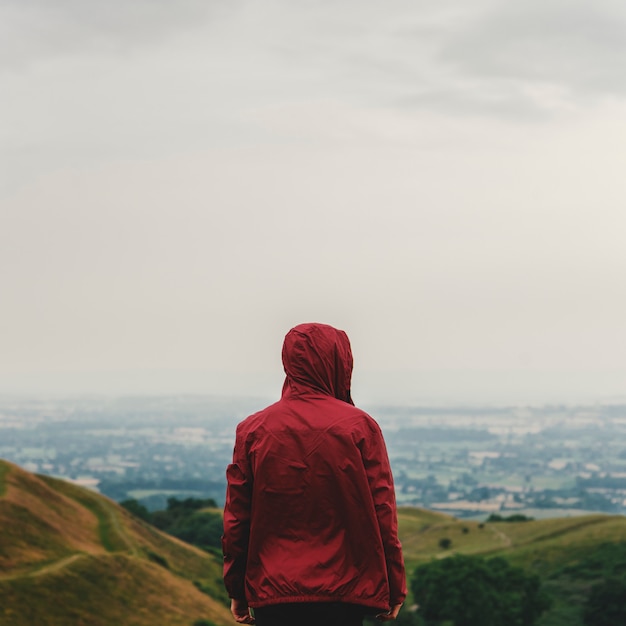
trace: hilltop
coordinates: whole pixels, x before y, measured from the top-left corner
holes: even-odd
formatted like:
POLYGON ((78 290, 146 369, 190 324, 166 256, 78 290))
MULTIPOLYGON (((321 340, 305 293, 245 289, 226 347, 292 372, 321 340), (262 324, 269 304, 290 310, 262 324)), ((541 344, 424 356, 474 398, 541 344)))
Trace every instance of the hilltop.
POLYGON ((617 543, 626 541, 626 517, 619 515, 609 515, 597 514, 566 518, 553 518, 527 521, 505 522, 479 522, 456 519, 445 514, 421 509, 404 507, 399 509, 399 530, 407 565, 414 567, 435 558, 442 558, 455 554, 486 556, 503 556, 513 564, 523 567, 543 576, 548 576, 565 566, 574 563, 607 542, 617 543), (450 539, 450 546, 444 550, 439 543, 443 539, 450 539))
POLYGON ((7 462, 0 461, 0 624, 4 626, 66 626, 70 624, 95 626, 128 625, 192 626, 196 623, 221 625, 233 624, 221 584, 221 560, 165 534, 131 516, 126 510, 100 495, 58 479, 31 474, 7 462))

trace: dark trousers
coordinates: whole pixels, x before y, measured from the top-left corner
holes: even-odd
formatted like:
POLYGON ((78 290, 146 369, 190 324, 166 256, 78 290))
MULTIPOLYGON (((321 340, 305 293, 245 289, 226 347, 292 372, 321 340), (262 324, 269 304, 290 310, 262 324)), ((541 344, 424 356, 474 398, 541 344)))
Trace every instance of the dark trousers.
POLYGON ((338 602, 318 602, 316 603, 298 603, 278 604, 255 609, 256 626, 362 626, 366 610, 360 606, 338 602))

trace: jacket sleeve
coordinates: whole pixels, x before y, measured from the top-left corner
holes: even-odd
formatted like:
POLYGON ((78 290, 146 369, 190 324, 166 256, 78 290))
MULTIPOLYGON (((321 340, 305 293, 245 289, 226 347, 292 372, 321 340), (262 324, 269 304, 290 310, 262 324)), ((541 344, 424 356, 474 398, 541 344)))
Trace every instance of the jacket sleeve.
POLYGON ((365 468, 373 500, 385 554, 390 592, 390 605, 393 606, 403 602, 407 594, 406 577, 401 545, 398 536, 398 528, 394 484, 387 452, 383 437, 378 425, 373 424, 371 433, 362 450, 365 468))
POLYGON ((222 537, 222 544, 224 563, 223 573, 226 590, 231 598, 245 599, 245 579, 249 537, 251 508, 252 486, 252 478, 245 450, 244 442, 238 429, 232 463, 226 469, 227 485, 226 499, 224 513, 224 533, 222 537))

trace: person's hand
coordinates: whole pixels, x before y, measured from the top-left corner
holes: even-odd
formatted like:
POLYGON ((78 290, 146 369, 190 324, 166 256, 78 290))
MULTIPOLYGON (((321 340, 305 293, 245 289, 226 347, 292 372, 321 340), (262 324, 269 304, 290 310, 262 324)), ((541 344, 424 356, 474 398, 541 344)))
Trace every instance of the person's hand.
POLYGON ((246 599, 234 599, 234 597, 231 601, 231 612, 234 618, 238 623, 245 624, 255 624, 255 619, 251 614, 246 599))
POLYGON ((376 619, 382 622, 391 621, 396 619, 402 606, 402 603, 392 606, 387 613, 381 613, 376 615, 376 619))

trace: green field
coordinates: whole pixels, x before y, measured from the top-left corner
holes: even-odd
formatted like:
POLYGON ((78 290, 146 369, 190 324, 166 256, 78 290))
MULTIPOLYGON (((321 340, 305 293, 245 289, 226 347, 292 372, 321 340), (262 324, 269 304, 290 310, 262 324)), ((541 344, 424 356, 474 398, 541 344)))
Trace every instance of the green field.
POLYGON ((400 508, 399 513, 400 534, 409 576, 420 565, 456 554, 472 555, 487 558, 498 556, 506 558, 510 563, 532 573, 539 575, 553 602, 551 607, 540 619, 537 626, 582 626, 582 609, 592 584, 603 580, 605 575, 600 569, 590 570, 583 565, 601 553, 606 563, 612 554, 617 554, 618 564, 626 570, 626 516, 595 515, 517 522, 483 522, 456 519, 446 515, 418 509, 400 508), (439 544, 442 539, 450 540, 450 547, 444 550, 439 544))

